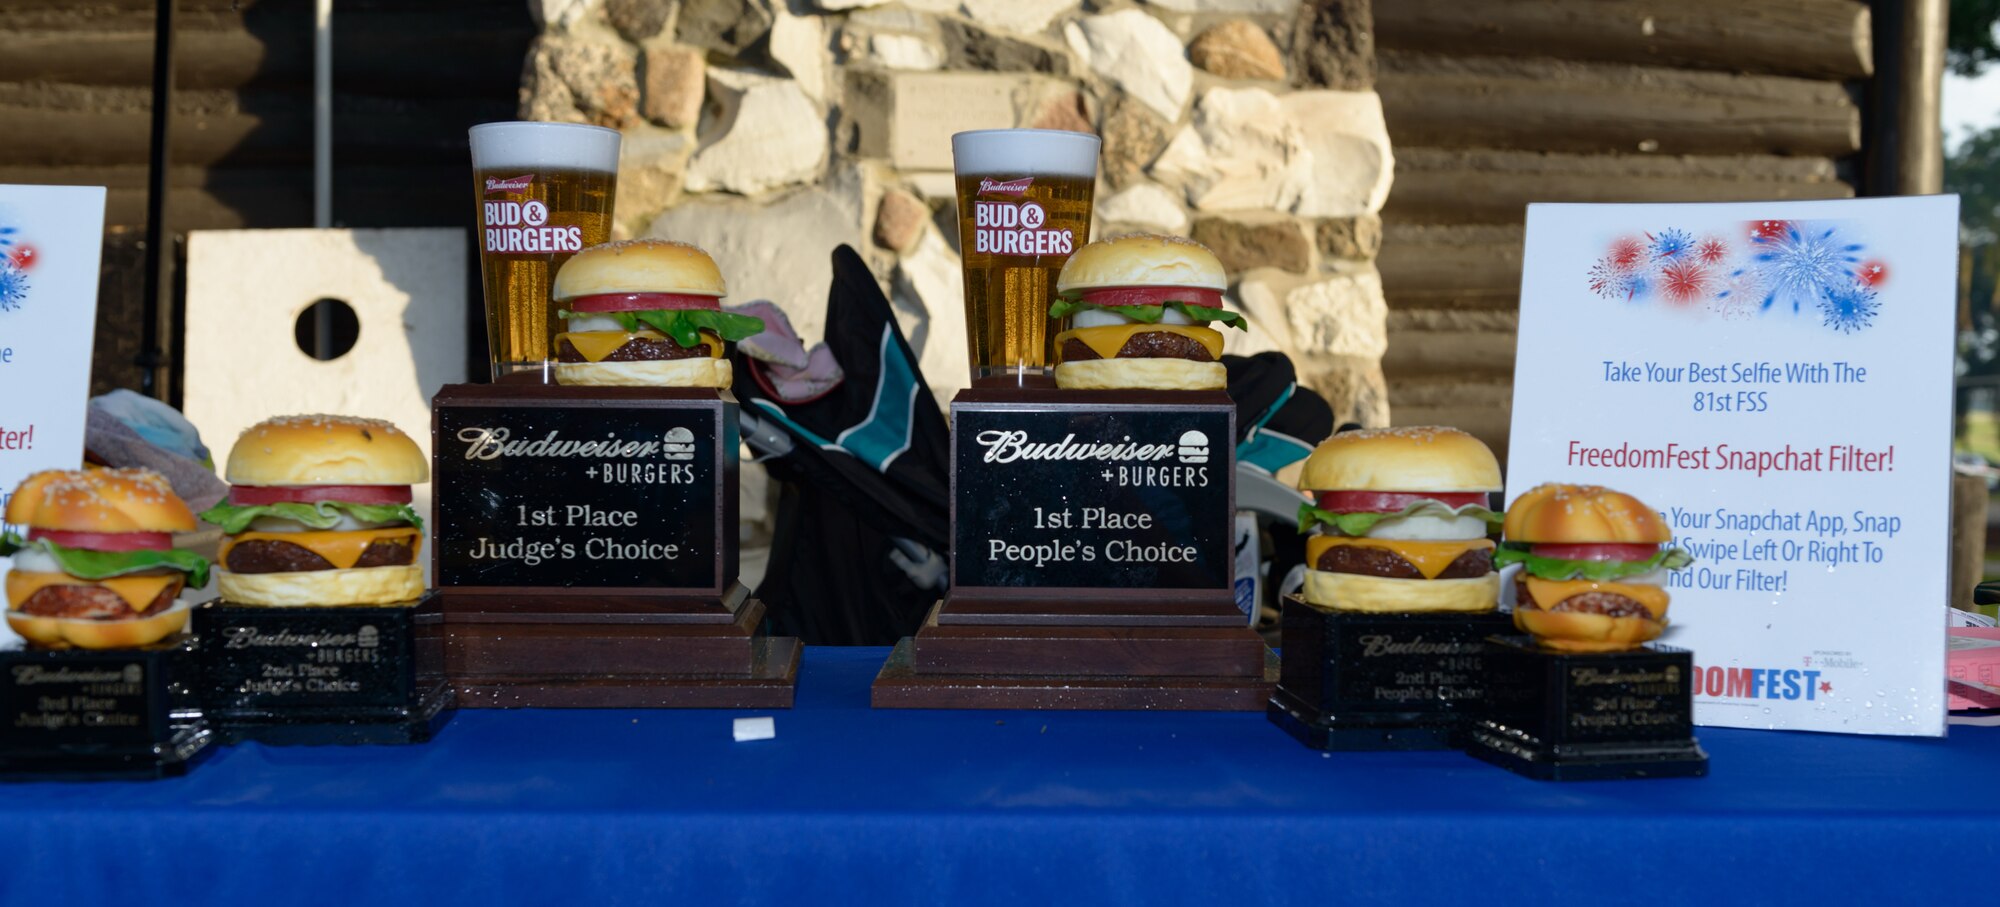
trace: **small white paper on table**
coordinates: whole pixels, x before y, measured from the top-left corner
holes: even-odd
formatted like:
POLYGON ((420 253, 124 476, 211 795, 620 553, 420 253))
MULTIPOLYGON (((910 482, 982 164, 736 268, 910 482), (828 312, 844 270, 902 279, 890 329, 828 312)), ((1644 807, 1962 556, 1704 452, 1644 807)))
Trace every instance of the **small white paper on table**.
POLYGON ((774 739, 776 735, 774 718, 770 716, 736 718, 733 723, 733 735, 736 742, 774 739))

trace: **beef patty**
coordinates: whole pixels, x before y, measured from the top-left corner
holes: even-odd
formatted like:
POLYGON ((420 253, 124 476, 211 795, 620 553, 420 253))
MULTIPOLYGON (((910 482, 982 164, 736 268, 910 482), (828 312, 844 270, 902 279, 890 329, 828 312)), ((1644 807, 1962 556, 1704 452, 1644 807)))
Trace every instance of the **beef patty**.
MULTIPOLYGON (((1318 559, 1314 568, 1324 571, 1367 575, 1403 579, 1425 579, 1421 571, 1401 555, 1385 549, 1350 545, 1329 547, 1318 559)), ((1451 562, 1435 579, 1478 578, 1492 572, 1492 549, 1476 548, 1465 551, 1451 562)))
POLYGON ((31 616, 78 619, 113 620, 153 614, 170 608, 185 584, 177 577, 141 611, 134 612, 122 597, 104 586, 58 585, 44 587, 28 597, 16 610, 31 616))
MULTIPOLYGON (((298 544, 282 540, 253 539, 232 546, 225 559, 225 566, 236 574, 253 574, 313 571, 335 569, 333 564, 322 556, 298 544)), ((411 565, 415 555, 412 538, 397 539, 378 539, 370 543, 355 564, 355 568, 411 565)))
MULTIPOLYGON (((1205 346, 1193 339, 1180 334, 1163 331, 1142 331, 1133 334, 1120 349, 1115 358, 1157 358, 1182 359, 1199 362, 1215 361, 1205 346)), ((1061 360, 1065 362, 1102 359, 1095 351, 1078 339, 1072 338, 1065 341, 1061 350, 1061 360)))
POLYGON ((1545 605, 1536 601, 1528 590, 1525 572, 1516 579, 1517 607, 1533 608, 1552 613, 1583 613, 1598 614, 1610 617, 1634 617, 1657 620, 1641 603, 1630 597, 1610 592, 1596 591, 1577 594, 1550 605, 1545 605))
MULTIPOLYGON (((624 344, 601 361, 612 362, 651 361, 709 357, 708 346, 699 344, 694 347, 682 347, 672 339, 660 338, 635 337, 624 344)), ((557 361, 567 363, 582 363, 588 361, 566 337, 557 344, 557 361)), ((706 332, 700 332, 705 336, 713 336, 706 332)))

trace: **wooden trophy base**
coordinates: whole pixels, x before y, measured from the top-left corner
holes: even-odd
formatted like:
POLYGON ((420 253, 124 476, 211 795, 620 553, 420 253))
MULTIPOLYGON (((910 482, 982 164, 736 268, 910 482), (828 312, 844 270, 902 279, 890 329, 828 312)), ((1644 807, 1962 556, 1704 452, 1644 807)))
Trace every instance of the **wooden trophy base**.
POLYGON ((1285 655, 1281 677, 1266 711, 1270 720, 1304 744, 1322 750, 1418 750, 1455 748, 1463 724, 1476 715, 1487 685, 1483 660, 1488 635, 1511 629, 1511 617, 1500 613, 1378 613, 1317 608, 1297 596, 1287 596, 1282 606, 1281 645, 1285 655))
POLYGON ((1468 724, 1464 749, 1474 757, 1532 778, 1552 781, 1700 777, 1707 775, 1709 760, 1692 735, 1692 656, 1688 650, 1651 643, 1623 652, 1571 653, 1540 648, 1529 636, 1496 636, 1488 639, 1486 660, 1492 678, 1485 716, 1468 724))
POLYGON ((511 594, 443 592, 444 666, 460 708, 789 708, 793 703, 800 653, 796 638, 760 635, 765 607, 735 583, 720 602, 713 599, 533 592, 511 594))
POLYGON ((0 650, 0 780, 145 780, 183 775, 213 739, 195 703, 188 676, 193 673, 189 637, 181 635, 150 646, 131 650, 31 649, 0 650))
POLYGON ((899 642, 873 684, 871 702, 878 708, 1051 709, 1254 711, 1263 707, 1277 678, 1277 659, 1248 625, 1227 590, 1215 596, 1152 601, 1128 597, 1096 602, 1020 596, 1010 598, 961 595, 949 597, 934 609, 917 635, 899 642))
POLYGON ((437 596, 433 593, 413 602, 389 606, 267 607, 237 605, 216 599, 194 611, 203 710, 221 742, 253 741, 275 745, 409 744, 428 741, 448 719, 453 694, 443 677, 437 596))

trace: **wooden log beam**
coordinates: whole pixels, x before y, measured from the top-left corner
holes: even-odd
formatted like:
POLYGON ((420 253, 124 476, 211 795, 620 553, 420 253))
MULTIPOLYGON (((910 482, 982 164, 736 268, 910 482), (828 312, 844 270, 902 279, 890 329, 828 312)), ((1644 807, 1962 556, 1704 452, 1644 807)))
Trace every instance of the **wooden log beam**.
POLYGON ((1510 378, 1514 365, 1518 318, 1515 312, 1447 310, 1404 310, 1390 312, 1387 350, 1381 364, 1391 383, 1417 377, 1482 378, 1510 378))
POLYGON ((1874 72, 1869 6, 1855 0, 1549 0, 1469 4, 1462 0, 1387 0, 1374 5, 1377 45, 1386 50, 1410 50, 1456 55, 1552 56, 1568 59, 1696 67, 1715 70, 1837 79, 1862 78, 1874 72))
MULTIPOLYGON (((26 106, 0 102, 0 121, 8 124, 10 137, 0 144, 0 166, 104 166, 139 163, 147 159, 148 115, 145 110, 26 106)), ((243 95, 238 103, 219 109, 177 110, 172 139, 172 160, 195 165, 245 165, 309 161, 312 123, 310 107, 288 97, 243 95)), ((402 102, 379 105, 362 112, 336 110, 335 158, 353 163, 441 163, 467 160, 465 128, 478 121, 507 118, 513 104, 505 101, 479 103, 460 100, 445 104, 402 102)))
POLYGON ((1567 155, 1482 150, 1462 151, 1398 147, 1396 183, 1384 211, 1384 219, 1402 223, 1459 224, 1511 224, 1524 222, 1526 205, 1533 202, 1659 202, 1814 199, 1853 197, 1853 187, 1837 179, 1832 162, 1822 159, 1742 156, 1729 158, 1567 155))
POLYGON ((1378 87, 1392 140, 1399 146, 1485 147, 1583 153, 1760 154, 1843 156, 1860 151, 1860 112, 1840 83, 1769 76, 1746 76, 1546 59, 1456 58, 1383 52, 1378 87))
MULTIPOLYGON (((175 166, 169 175, 170 225, 175 230, 305 226, 312 222, 311 168, 302 166, 242 169, 175 166)), ((469 222, 473 203, 467 168, 436 165, 407 167, 385 166, 336 166, 334 176, 339 191, 335 201, 336 221, 374 226, 446 226, 469 222)), ((146 168, 142 165, 47 168, 0 165, 0 183, 107 186, 107 227, 135 228, 144 224, 146 208, 146 168)))
POLYGON ((1384 241, 1377 262, 1393 320, 1402 309, 1512 309, 1517 301, 1521 269, 1523 229, 1520 225, 1445 225, 1385 223, 1384 241))
MULTIPOLYGON (((481 29, 478 22, 412 14, 344 19, 335 34, 334 83, 338 92, 399 97, 478 96, 517 84, 530 34, 481 29)), ((183 29, 178 36, 176 86, 182 90, 295 89, 304 94, 311 85, 311 35, 309 19, 299 15, 284 28, 183 29)), ((29 30, 0 28, 0 82, 49 82, 88 86, 148 86, 151 78, 152 36, 144 30, 97 31, 70 29, 29 30)))

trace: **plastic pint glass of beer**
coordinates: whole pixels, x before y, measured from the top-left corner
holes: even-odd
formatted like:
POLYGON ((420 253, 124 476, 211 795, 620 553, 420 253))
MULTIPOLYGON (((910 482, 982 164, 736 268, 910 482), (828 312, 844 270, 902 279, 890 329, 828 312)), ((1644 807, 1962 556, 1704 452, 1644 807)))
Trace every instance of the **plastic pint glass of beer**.
POLYGON ((972 383, 976 386, 1052 385, 1052 323, 1048 315, 1058 275, 1071 253, 1088 241, 1100 139, 1089 134, 1048 130, 1010 129, 961 132, 952 136, 972 383))
POLYGON ((555 323, 550 286, 556 271, 572 254, 609 239, 621 134, 616 130, 586 125, 530 122, 505 122, 476 125, 470 131, 487 323, 494 379, 548 380, 546 370, 555 323))

